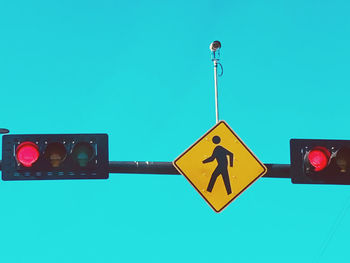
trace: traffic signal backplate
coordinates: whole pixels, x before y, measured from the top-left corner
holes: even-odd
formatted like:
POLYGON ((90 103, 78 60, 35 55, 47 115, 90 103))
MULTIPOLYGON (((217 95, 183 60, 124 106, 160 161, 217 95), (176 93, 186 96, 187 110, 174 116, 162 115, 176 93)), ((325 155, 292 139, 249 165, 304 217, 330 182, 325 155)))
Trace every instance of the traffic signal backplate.
POLYGON ((331 140, 309 139, 291 139, 290 141, 291 173, 292 183, 313 184, 335 184, 350 185, 350 140, 331 140))
POLYGON ((40 180, 63 179, 107 179, 109 175, 108 172, 109 165, 108 154, 108 134, 31 134, 27 135, 4 135, 2 143, 2 180, 40 180))

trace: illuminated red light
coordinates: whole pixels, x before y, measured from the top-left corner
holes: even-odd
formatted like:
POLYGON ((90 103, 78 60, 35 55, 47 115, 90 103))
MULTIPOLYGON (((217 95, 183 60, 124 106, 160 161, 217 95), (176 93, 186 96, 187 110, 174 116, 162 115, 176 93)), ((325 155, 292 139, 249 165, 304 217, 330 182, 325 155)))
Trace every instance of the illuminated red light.
POLYGON ((327 167, 329 162, 329 159, 331 155, 329 151, 329 150, 324 147, 315 147, 310 151, 308 155, 308 159, 310 163, 314 168, 315 171, 320 171, 327 167))
POLYGON ((19 163, 24 166, 26 167, 30 167, 38 160, 39 156, 38 146, 35 144, 31 142, 23 142, 17 147, 16 152, 16 157, 19 163))

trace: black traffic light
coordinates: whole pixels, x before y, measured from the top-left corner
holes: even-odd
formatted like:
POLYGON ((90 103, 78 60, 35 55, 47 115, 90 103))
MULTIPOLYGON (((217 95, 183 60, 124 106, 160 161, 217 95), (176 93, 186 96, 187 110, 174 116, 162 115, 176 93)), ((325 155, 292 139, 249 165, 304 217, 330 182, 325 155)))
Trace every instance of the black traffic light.
POLYGON ((291 173, 292 183, 315 184, 339 184, 350 185, 350 140, 326 140, 304 139, 291 139, 290 141, 291 173))
POLYGON ((108 134, 32 134, 28 135, 4 135, 2 142, 2 180, 39 180, 62 179, 107 179, 109 175, 108 172, 109 165, 108 154, 108 134))

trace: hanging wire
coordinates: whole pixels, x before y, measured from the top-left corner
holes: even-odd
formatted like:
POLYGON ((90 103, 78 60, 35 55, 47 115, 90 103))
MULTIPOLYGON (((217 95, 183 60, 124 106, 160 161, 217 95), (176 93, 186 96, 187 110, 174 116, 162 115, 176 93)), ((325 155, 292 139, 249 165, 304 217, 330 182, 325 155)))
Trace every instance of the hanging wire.
POLYGON ((347 199, 345 204, 338 214, 336 219, 335 220, 335 221, 331 227, 329 232, 327 236, 322 244, 320 251, 320 252, 317 257, 316 257, 314 262, 316 263, 320 262, 320 261, 326 250, 329 245, 329 244, 337 230, 338 230, 339 226, 350 207, 350 195, 347 199))

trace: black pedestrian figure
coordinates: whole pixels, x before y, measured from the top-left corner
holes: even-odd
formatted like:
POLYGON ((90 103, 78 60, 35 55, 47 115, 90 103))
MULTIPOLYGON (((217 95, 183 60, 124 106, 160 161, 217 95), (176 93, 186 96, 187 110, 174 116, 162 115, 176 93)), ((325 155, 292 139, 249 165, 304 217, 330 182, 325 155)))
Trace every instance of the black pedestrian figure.
MULTIPOLYGON (((219 145, 217 146, 216 146, 213 152, 212 156, 202 161, 204 163, 212 162, 216 159, 218 164, 212 175, 209 183, 207 189, 208 192, 211 192, 213 188, 217 178, 221 173, 226 189, 228 195, 232 193, 230 183, 228 169, 228 163, 227 156, 229 156, 230 160, 230 167, 233 167, 233 153, 232 153, 223 147, 219 145)), ((214 144, 219 144, 221 140, 219 136, 214 136, 212 140, 214 144)))

